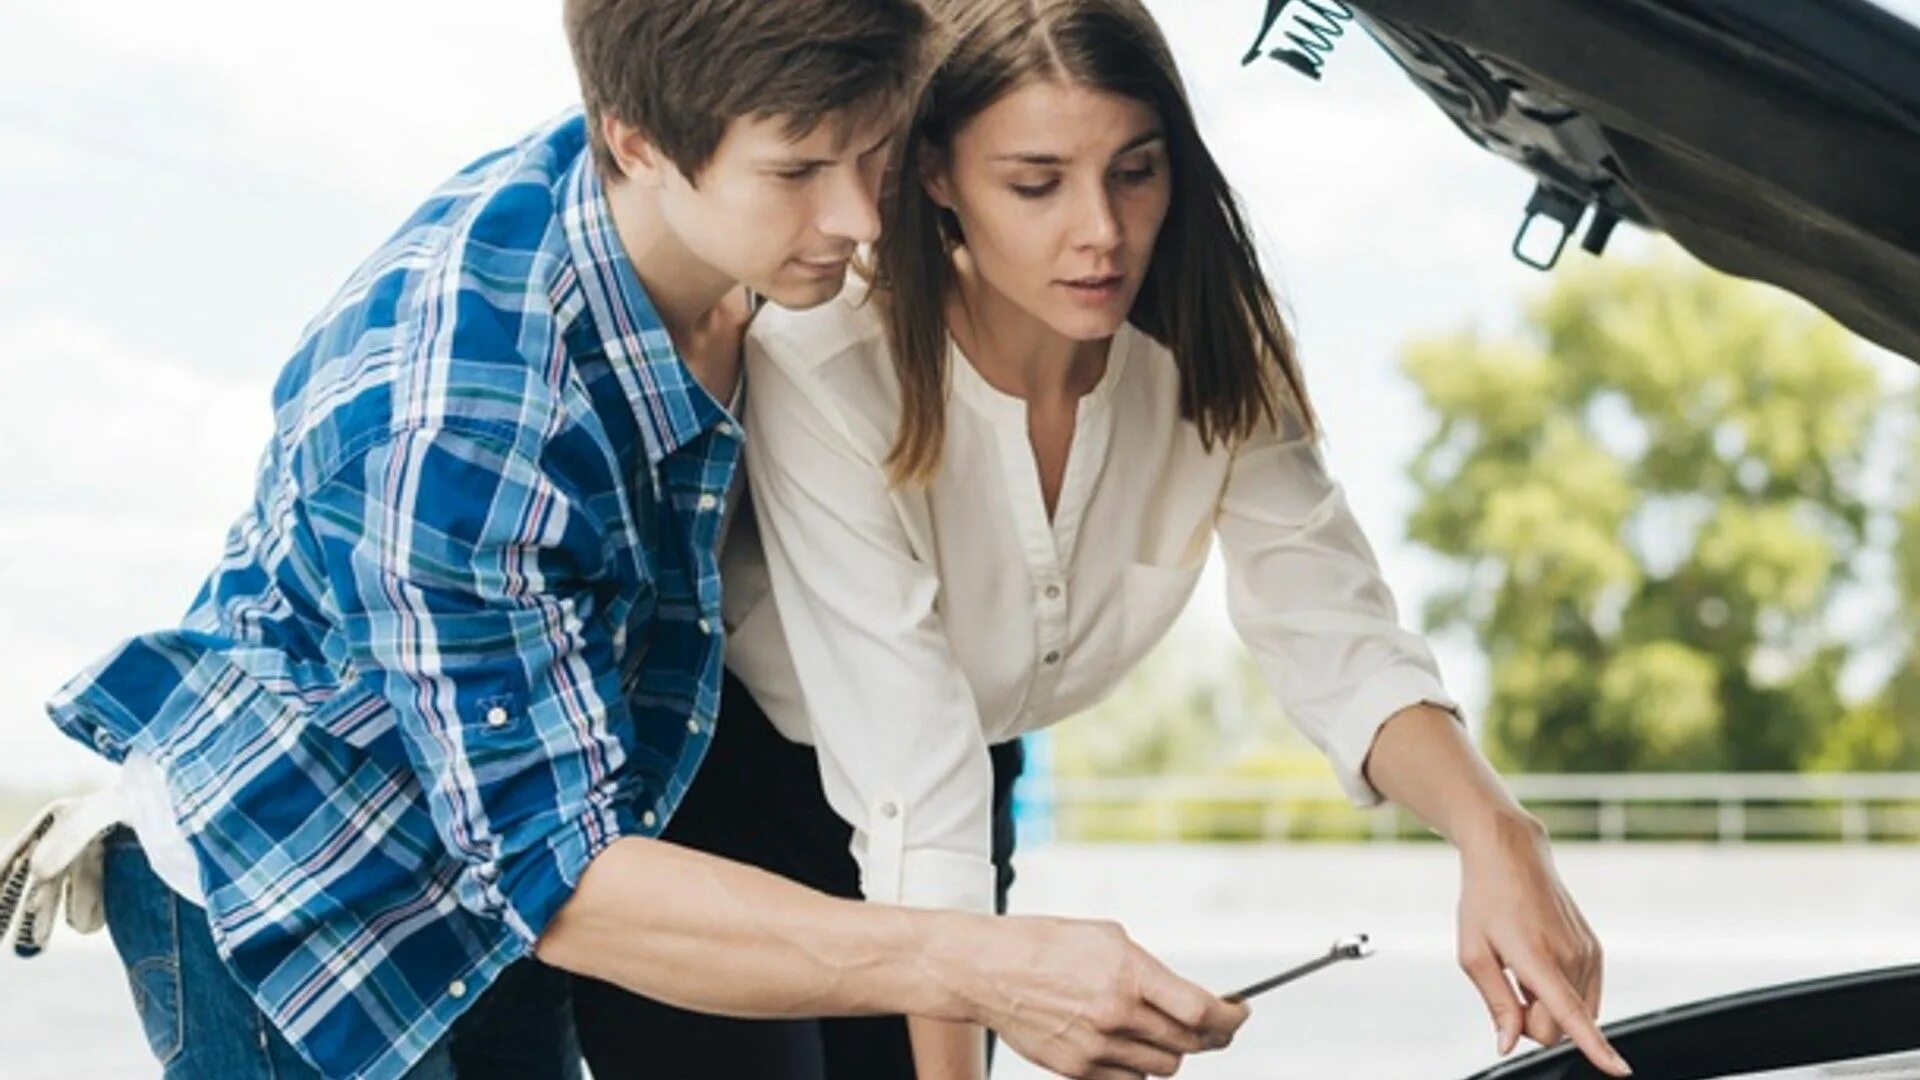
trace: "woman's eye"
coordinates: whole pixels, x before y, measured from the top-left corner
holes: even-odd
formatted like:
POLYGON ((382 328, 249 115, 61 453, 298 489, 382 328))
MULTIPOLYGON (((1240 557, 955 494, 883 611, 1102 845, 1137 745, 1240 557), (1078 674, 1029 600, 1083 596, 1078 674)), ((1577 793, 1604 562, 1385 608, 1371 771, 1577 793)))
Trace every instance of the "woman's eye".
POLYGON ((1049 181, 1038 185, 1027 185, 1015 184, 1011 185, 1013 191, 1022 198, 1033 199, 1041 198, 1053 192, 1058 186, 1058 181, 1049 181))
POLYGON ((1116 175, 1122 182, 1130 184, 1139 184, 1152 180, 1158 173, 1158 166, 1153 163, 1136 168, 1118 170, 1116 175))

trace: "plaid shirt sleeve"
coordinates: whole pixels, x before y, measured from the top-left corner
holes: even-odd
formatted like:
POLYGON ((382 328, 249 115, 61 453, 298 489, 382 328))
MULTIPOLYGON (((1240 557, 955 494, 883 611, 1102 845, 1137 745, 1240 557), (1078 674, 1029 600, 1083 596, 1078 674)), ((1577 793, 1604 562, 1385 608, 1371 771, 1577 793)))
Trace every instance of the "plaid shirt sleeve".
POLYGON ((424 790, 436 831, 462 867, 456 891, 463 907, 506 922, 530 947, 572 892, 587 864, 618 836, 636 831, 630 800, 620 797, 621 731, 630 727, 613 643, 590 583, 610 550, 604 530, 565 483, 526 451, 498 438, 441 424, 399 430, 349 459, 307 498, 352 666, 392 705, 403 744, 424 790))

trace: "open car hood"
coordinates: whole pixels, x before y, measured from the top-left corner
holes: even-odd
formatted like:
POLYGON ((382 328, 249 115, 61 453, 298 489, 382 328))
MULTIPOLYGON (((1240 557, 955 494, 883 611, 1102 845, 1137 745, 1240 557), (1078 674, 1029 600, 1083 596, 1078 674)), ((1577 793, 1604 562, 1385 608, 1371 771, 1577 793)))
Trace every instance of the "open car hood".
MULTIPOLYGON (((1642 1077, 1675 1080, 1911 1080, 1920 1076, 1920 1031, 1913 1019, 1920 1014, 1920 965, 1906 965, 1785 984, 1687 1004, 1605 1025, 1608 1038, 1642 1077)), ((1562 1043, 1508 1061, 1474 1076, 1471 1080, 1605 1080, 1572 1044, 1562 1043)))
POLYGON ((1804 296, 1870 340, 1920 362, 1920 29, 1866 0, 1370 0, 1350 5, 1322 0, 1270 1, 1255 50, 1314 76, 1345 25, 1357 19, 1472 140, 1530 170, 1539 183, 1514 244, 1516 256, 1549 267, 1570 237, 1597 254, 1620 219, 1665 231, 1701 259, 1723 271, 1773 283, 1804 296))

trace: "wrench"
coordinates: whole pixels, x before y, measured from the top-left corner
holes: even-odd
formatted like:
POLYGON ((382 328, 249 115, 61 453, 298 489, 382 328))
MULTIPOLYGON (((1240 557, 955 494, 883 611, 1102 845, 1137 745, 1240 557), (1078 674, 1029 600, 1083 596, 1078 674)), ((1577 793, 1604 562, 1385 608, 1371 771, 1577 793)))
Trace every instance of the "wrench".
POLYGON ((1373 955, 1374 949, 1366 933, 1338 939, 1329 949, 1325 955, 1258 982, 1226 996, 1225 1001, 1241 1002, 1343 960, 1358 960, 1373 955))

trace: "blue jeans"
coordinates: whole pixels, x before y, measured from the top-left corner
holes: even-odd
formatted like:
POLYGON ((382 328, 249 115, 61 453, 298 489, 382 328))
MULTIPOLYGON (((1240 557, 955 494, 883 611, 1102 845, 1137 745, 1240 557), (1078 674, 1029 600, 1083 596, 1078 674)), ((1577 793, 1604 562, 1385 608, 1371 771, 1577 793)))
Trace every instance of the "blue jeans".
MULTIPOLYGON (((156 876, 132 831, 122 828, 108 837, 105 858, 104 901, 109 930, 127 975, 147 1041, 168 1080, 266 1080, 270 1078, 312 1078, 320 1075, 276 1030, 231 975, 217 953, 203 910, 178 896, 156 876)), ((581 1080, 581 1058, 572 1023, 568 977, 531 959, 511 965, 442 1040, 406 1076, 413 1080, 581 1080)))

